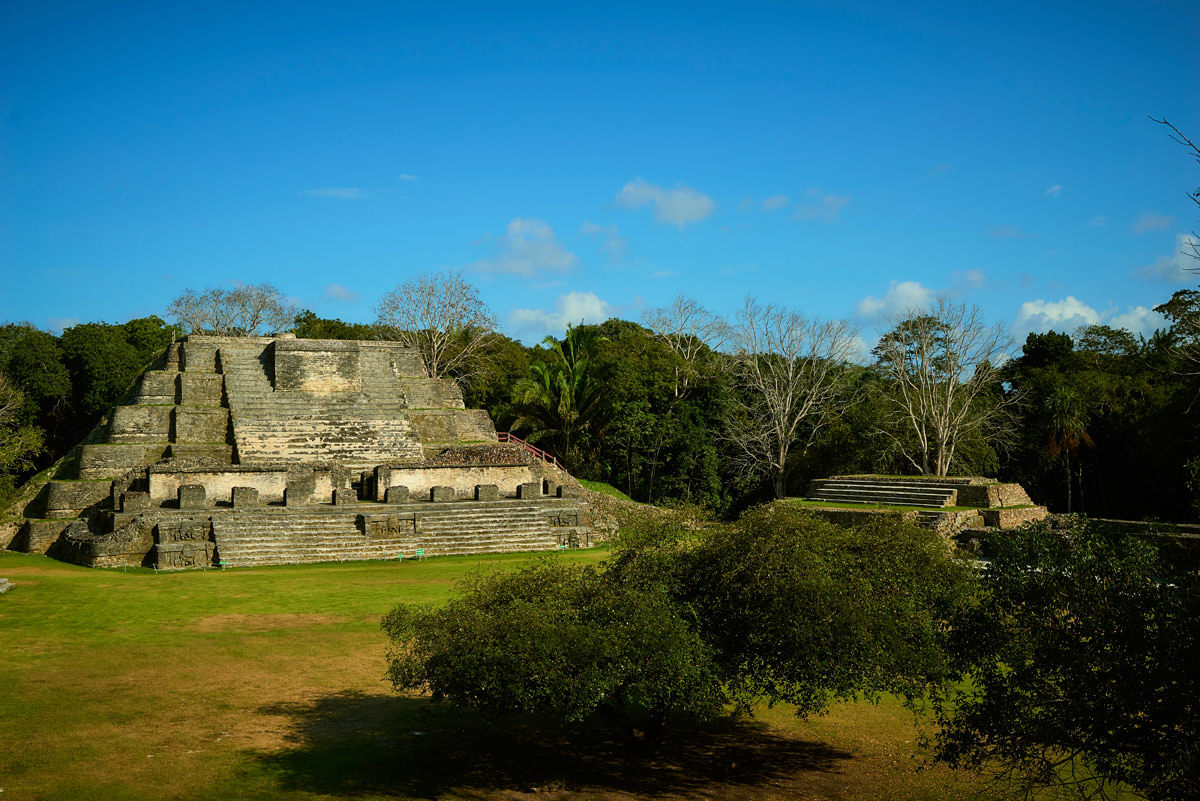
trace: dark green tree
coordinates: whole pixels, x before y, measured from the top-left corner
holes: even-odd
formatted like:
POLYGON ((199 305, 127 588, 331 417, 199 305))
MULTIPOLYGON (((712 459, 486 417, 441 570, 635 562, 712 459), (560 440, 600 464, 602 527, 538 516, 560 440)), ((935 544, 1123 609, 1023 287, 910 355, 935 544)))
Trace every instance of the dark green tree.
POLYGON ((672 716, 711 717, 729 700, 745 712, 761 701, 795 703, 800 714, 818 712, 832 700, 888 690, 917 697, 946 677, 945 621, 966 593, 968 572, 937 534, 887 518, 863 530, 846 530, 814 519, 786 505, 776 505, 700 535, 675 525, 644 524, 627 529, 616 555, 598 566, 572 567, 550 562, 515 572, 474 578, 448 605, 435 609, 400 605, 382 623, 392 642, 389 675, 398 690, 417 690, 492 714, 538 712, 575 722, 596 711, 621 721, 636 739, 654 740, 672 716))
POLYGON ((1086 797, 1101 797, 1109 783, 1122 783, 1153 800, 1193 799, 1200 795, 1200 582, 1193 555, 1186 559, 1169 538, 1131 536, 1078 518, 1070 528, 1057 530, 1042 522, 995 539, 996 556, 982 575, 978 602, 955 617, 951 631, 956 666, 966 680, 938 700, 939 733, 934 741, 938 758, 953 766, 993 771, 995 779, 1027 791, 1040 786, 1064 786, 1086 797))
POLYGON ((359 323, 348 323, 336 318, 320 318, 313 311, 305 309, 295 316, 293 331, 298 338, 311 339, 358 340, 373 340, 378 338, 374 325, 359 323))
POLYGON ((579 722, 596 711, 620 723, 632 741, 652 748, 671 716, 684 714, 703 719, 719 712, 723 696, 713 668, 712 654, 658 582, 615 581, 604 567, 566 565, 545 561, 512 572, 476 575, 461 587, 459 596, 440 608, 399 605, 383 619, 383 628, 391 640, 388 676, 396 690, 422 690, 461 706, 477 708, 490 717, 508 713, 548 714, 566 723, 579 722))
POLYGON ((605 390, 593 368, 593 353, 601 336, 594 327, 582 326, 576 327, 568 324, 565 336, 561 341, 547 335, 542 344, 549 350, 548 359, 535 361, 530 365, 529 374, 513 388, 512 408, 516 416, 513 425, 515 430, 529 430, 530 442, 545 443, 550 451, 558 455, 570 469, 579 464, 583 457, 577 451, 581 435, 597 432, 604 425, 609 410, 605 390))

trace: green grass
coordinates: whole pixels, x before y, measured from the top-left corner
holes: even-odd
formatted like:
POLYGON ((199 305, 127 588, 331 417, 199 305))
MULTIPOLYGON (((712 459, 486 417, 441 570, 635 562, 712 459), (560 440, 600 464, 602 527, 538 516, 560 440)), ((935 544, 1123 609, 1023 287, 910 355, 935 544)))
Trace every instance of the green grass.
POLYGON ((726 720, 698 731, 682 729, 655 759, 633 760, 607 725, 597 721, 567 730, 525 717, 492 723, 433 705, 426 698, 397 696, 384 681, 386 641, 379 629, 379 618, 397 602, 440 603, 469 570, 509 569, 538 557, 596 562, 608 554, 598 549, 544 557, 530 554, 163 573, 140 569, 90 570, 35 556, 0 551, 0 574, 17 584, 0 601, 0 798, 14 799, 446 799, 583 798, 599 799, 970 798, 978 789, 973 778, 923 764, 912 715, 893 700, 835 706, 828 715, 799 722, 783 707, 762 710, 756 719, 726 720))
POLYGON ((590 490, 610 495, 624 501, 635 502, 627 494, 604 482, 577 479, 581 485, 590 490))

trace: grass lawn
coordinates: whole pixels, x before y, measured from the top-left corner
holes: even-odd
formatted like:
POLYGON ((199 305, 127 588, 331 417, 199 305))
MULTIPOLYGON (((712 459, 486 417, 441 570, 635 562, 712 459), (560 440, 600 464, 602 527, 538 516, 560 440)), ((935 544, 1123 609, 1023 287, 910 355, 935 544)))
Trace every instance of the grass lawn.
MULTIPOLYGON (((17 584, 0 601, 0 800, 21 799, 563 799, 774 799, 825 798, 924 799, 971 798, 977 787, 972 778, 922 764, 912 715, 894 702, 842 705, 813 721, 799 722, 784 709, 762 710, 758 717, 677 734, 654 759, 635 760, 620 747, 618 733, 597 722, 567 731, 526 718, 489 723, 432 705, 426 699, 397 696, 383 680, 386 642, 378 627, 380 617, 398 601, 439 602, 467 570, 510 568, 534 556, 440 557, 422 562, 362 563, 156 574, 143 570, 91 570, 28 555, 0 551, 0 574, 17 584)), ((597 550, 548 557, 592 561, 606 556, 597 550)))

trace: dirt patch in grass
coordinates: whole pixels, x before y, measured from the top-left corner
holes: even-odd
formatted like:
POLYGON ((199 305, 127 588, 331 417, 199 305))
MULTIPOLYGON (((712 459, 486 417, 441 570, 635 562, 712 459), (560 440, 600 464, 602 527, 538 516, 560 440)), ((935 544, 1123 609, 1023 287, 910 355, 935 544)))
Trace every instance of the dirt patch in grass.
POLYGON ((205 617, 197 620, 194 625, 197 632, 204 633, 235 632, 239 633, 258 632, 282 629, 305 628, 342 622, 342 618, 331 615, 309 614, 263 614, 259 615, 239 614, 222 614, 205 617))

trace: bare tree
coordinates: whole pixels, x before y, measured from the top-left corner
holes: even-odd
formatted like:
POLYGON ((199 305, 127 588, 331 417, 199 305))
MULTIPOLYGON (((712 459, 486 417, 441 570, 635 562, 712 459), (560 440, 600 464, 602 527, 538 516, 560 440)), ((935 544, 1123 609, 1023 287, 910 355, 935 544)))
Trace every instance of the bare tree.
POLYGON ((669 306, 647 310, 642 314, 645 325, 664 341, 679 358, 681 362, 675 369, 674 395, 677 400, 685 397, 699 375, 704 357, 719 349, 729 339, 730 331, 728 323, 718 315, 707 310, 698 302, 680 293, 669 306))
POLYGON ((827 422, 853 402, 845 388, 858 331, 843 321, 828 321, 804 316, 784 307, 760 304, 748 297, 733 327, 735 378, 738 388, 738 407, 727 422, 728 434, 740 450, 742 469, 771 477, 776 497, 785 497, 789 454, 798 443, 807 449, 827 422))
POLYGON ((383 296, 376 309, 377 319, 376 325, 380 338, 398 341, 416 350, 422 360, 428 377, 439 378, 450 376, 460 380, 469 380, 479 369, 479 350, 487 341, 496 325, 496 319, 480 297, 477 288, 463 277, 461 271, 440 273, 427 272, 414 276, 383 296))
POLYGON ((893 440, 908 461, 926 475, 946 476, 952 464, 956 446, 970 435, 980 433, 1000 443, 1008 431, 1008 408, 1016 399, 999 391, 1001 366, 1013 344, 1003 325, 987 325, 980 308, 938 298, 932 310, 909 309, 904 319, 892 319, 893 329, 883 336, 874 350, 877 368, 890 383, 891 414, 878 431, 893 440))
POLYGON ((167 309, 167 315, 174 319, 189 333, 223 336, 254 336, 288 329, 293 325, 298 309, 286 300, 281 291, 272 285, 266 283, 255 285, 240 285, 231 289, 209 288, 199 294, 190 288, 171 302, 167 309))

